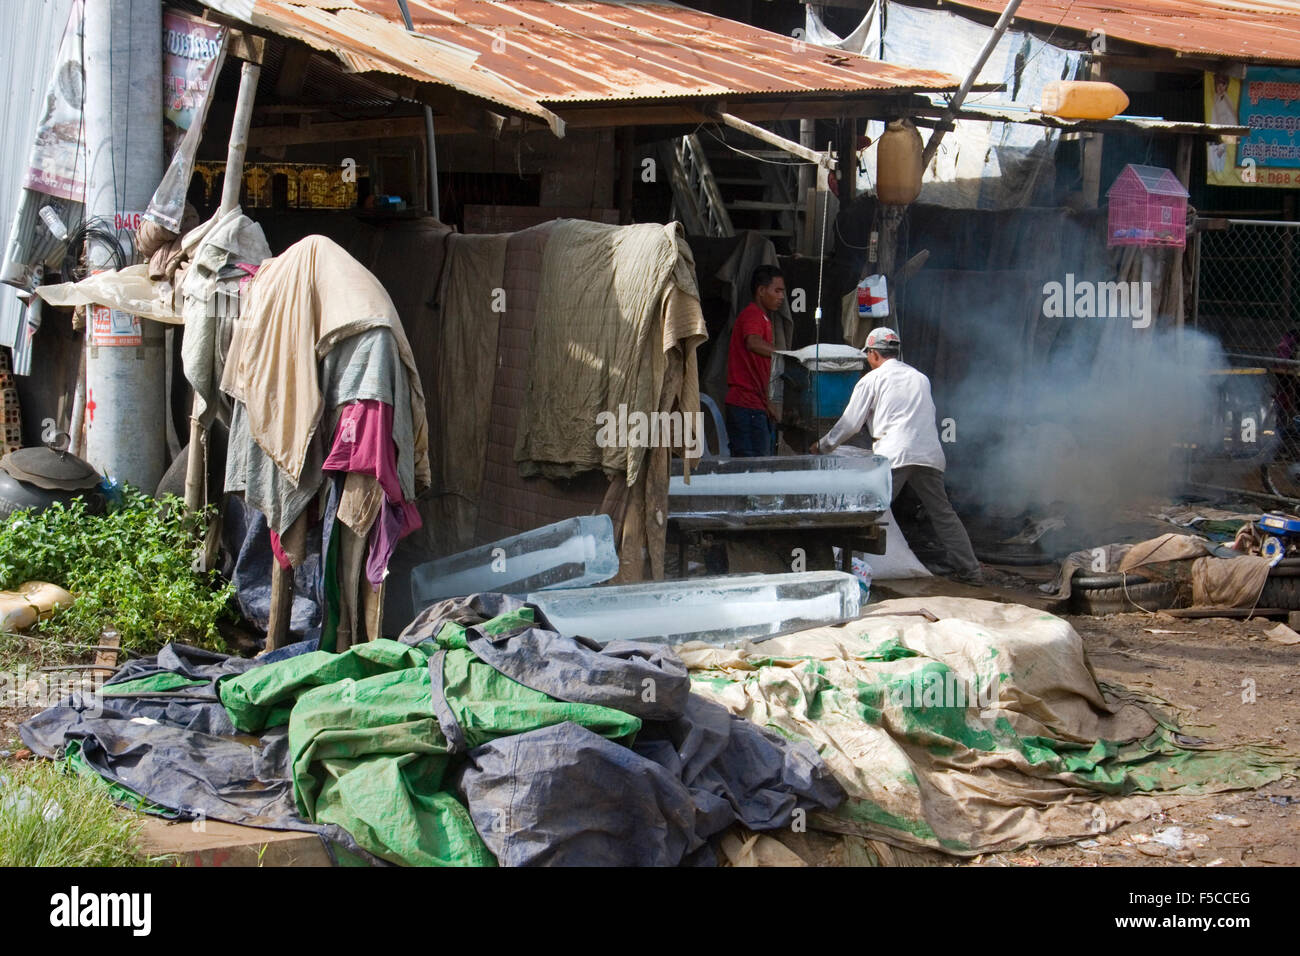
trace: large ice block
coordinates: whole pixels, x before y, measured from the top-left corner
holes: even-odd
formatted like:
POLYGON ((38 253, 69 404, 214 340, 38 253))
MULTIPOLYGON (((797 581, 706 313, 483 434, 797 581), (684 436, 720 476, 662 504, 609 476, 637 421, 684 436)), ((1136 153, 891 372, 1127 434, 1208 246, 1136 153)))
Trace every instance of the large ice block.
POLYGON ((607 514, 568 519, 424 564, 411 573, 411 591, 417 612, 436 600, 487 591, 520 594, 552 588, 583 587, 608 580, 618 573, 619 563, 614 543, 612 522, 607 514))
POLYGON ((675 460, 669 486, 669 517, 679 526, 693 528, 805 528, 859 526, 877 520, 888 508, 893 493, 890 464, 883 456, 869 454, 859 457, 816 455, 702 460, 692 471, 689 486, 682 477, 680 460, 675 460))
POLYGON ((861 612, 861 591, 854 576, 836 570, 798 573, 725 575, 629 585, 530 592, 525 599, 539 606, 559 633, 586 637, 603 644, 618 638, 669 644, 698 640, 721 645, 745 639, 755 641, 817 626, 855 619, 861 612))

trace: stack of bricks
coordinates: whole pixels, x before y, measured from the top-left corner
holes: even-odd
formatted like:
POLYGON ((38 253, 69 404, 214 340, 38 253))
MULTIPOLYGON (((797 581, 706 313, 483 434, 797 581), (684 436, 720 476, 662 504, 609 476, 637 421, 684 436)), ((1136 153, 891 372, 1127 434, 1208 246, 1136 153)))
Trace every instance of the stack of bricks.
POLYGON ((8 453, 22 447, 22 423, 18 395, 10 361, 9 352, 5 349, 0 349, 0 455, 8 453))

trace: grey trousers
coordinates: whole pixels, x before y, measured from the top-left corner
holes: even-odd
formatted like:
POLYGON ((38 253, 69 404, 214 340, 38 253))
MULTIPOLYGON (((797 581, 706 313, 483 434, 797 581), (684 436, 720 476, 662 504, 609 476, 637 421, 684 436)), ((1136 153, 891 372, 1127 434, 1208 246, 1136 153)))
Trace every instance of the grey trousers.
POLYGON ((892 469, 893 497, 895 501, 905 486, 911 486, 920 499, 928 518, 947 552, 948 563, 958 572, 975 572, 981 569, 965 529, 949 502, 944 485, 942 471, 926 466, 910 465, 892 469))

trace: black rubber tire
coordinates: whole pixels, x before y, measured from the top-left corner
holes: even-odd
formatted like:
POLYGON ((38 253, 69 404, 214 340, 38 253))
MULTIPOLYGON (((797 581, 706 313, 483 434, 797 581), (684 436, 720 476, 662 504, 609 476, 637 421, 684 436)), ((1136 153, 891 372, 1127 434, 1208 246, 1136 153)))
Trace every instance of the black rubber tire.
POLYGON ((1101 590, 1118 588, 1122 589, 1126 583, 1130 588, 1135 584, 1142 584, 1149 583, 1150 579, 1139 574, 1133 573, 1088 573, 1081 570, 1076 571, 1071 581, 1071 588, 1072 592, 1079 590, 1101 590))
POLYGON ((1010 552, 998 552, 978 550, 975 553, 978 560, 984 563, 1007 566, 1039 566, 1051 564, 1053 560, 1052 555, 1040 553, 1033 554, 1010 552))
POLYGON ((1266 581, 1256 606, 1262 608, 1272 608, 1288 610, 1300 610, 1300 577, 1270 575, 1266 581))
POLYGON ((1166 609, 1174 606, 1178 598, 1178 586, 1176 582, 1156 581, 1144 581, 1135 583, 1131 574, 1127 587, 1096 588, 1079 590, 1072 588, 1070 603, 1070 613, 1097 616, 1143 610, 1150 611, 1166 609))

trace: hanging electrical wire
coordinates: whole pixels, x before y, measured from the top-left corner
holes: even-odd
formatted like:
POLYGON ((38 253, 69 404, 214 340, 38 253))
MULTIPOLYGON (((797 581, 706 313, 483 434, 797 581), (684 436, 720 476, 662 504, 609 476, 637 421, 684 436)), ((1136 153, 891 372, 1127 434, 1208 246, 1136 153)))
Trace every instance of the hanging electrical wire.
POLYGON ((114 269, 123 269, 134 260, 133 250, 129 250, 123 245, 118 231, 106 217, 92 217, 85 220, 69 234, 61 270, 66 281, 79 281, 89 274, 83 255, 85 245, 88 241, 100 243, 107 251, 114 269))
POLYGON ((786 162, 766 159, 750 153, 736 147, 714 132, 703 123, 696 130, 703 128, 713 138, 730 150, 755 161, 780 166, 796 166, 811 165, 808 161, 786 162))

